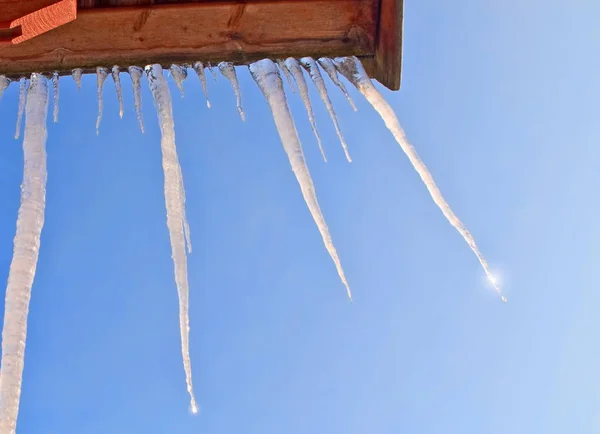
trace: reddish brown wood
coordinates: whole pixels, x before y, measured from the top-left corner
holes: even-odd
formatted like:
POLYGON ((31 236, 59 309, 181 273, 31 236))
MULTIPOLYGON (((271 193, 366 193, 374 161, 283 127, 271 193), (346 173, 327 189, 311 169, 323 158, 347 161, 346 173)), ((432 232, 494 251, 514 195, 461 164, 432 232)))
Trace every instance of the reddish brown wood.
POLYGON ((13 20, 10 24, 10 29, 21 28, 20 35, 11 40, 14 45, 36 37, 51 30, 55 29, 67 23, 75 20, 77 15, 77 9, 76 0, 62 0, 57 3, 42 8, 34 11, 22 17, 13 20))
MULTIPOLYGON (((356 55, 362 59, 374 78, 393 89, 399 88, 401 46, 402 0, 76 0, 79 8, 77 20, 13 47, 0 44, 0 73, 15 77, 37 71, 66 73, 76 67, 91 71, 97 66, 110 66, 117 64, 123 67, 159 63, 168 66, 172 63, 190 63, 198 60, 215 62, 226 60, 242 65, 267 56, 273 59, 290 56, 335 56, 356 55)), ((23 3, 47 4, 57 0, 0 0, 0 22, 24 8, 23 3)))

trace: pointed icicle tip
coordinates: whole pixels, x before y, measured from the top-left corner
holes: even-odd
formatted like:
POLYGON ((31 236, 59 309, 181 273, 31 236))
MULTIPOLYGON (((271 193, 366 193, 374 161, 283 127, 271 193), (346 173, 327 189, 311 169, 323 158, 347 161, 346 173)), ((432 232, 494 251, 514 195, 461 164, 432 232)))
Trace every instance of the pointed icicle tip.
POLYGON ((80 68, 76 68, 72 70, 72 76, 76 84, 77 90, 81 90, 83 70, 80 68))
POLYGON ((129 74, 132 81, 132 85, 134 94, 134 105, 138 121, 142 134, 146 133, 145 132, 142 110, 141 87, 141 80, 143 73, 143 69, 138 66, 130 66, 128 69, 129 74))
POLYGON ((332 121, 348 162, 352 162, 352 159, 349 153, 348 147, 340 127, 339 122, 332 103, 328 95, 328 91, 316 61, 311 57, 303 57, 299 61, 309 74, 329 114, 332 121))
POLYGON ((194 63, 193 68, 201 82, 202 89, 206 100, 206 104, 208 108, 211 108, 211 105, 208 96, 207 86, 205 72, 204 70, 205 68, 202 62, 198 61, 194 63))
POLYGON ((109 73, 108 69, 104 67, 96 67, 97 81, 97 88, 98 108, 98 112, 96 124, 96 132, 99 136, 99 129, 101 122, 103 114, 103 87, 107 77, 109 73))
POLYGON ((238 112, 242 120, 245 121, 245 114, 242 107, 241 97, 241 93, 239 83, 235 69, 233 63, 229 62, 221 62, 217 65, 222 75, 225 76, 232 86, 236 100, 236 104, 238 112))
POLYGON ((124 113, 124 106, 120 76, 120 68, 118 65, 114 65, 111 71, 112 76, 115 87, 119 105, 119 115, 122 120, 124 113))
POLYGON ((349 297, 351 298, 351 292, 339 258, 317 199, 316 193, 305 158, 304 154, 292 116, 289 109, 281 78, 276 65, 269 58, 251 64, 249 68, 252 76, 262 92, 269 106, 284 149, 300 187, 305 202, 316 224, 326 249, 334 263, 340 279, 345 287, 349 297))
POLYGON ((170 73, 174 80, 180 92, 182 99, 185 95, 183 84, 184 80, 186 79, 188 75, 186 67, 175 64, 170 65, 170 73))

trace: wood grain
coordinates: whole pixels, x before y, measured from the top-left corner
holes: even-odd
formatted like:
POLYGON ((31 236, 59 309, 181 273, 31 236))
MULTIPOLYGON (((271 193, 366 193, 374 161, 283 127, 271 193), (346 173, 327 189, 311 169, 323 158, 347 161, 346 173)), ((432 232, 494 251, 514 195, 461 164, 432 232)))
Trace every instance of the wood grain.
MULTIPOLYGON (((245 64, 262 58, 340 56, 355 55, 363 59, 373 76, 385 85, 396 90, 399 86, 401 37, 397 26, 401 21, 402 0, 77 0, 79 9, 77 20, 17 46, 0 45, 0 73, 14 78, 35 72, 53 72, 68 73, 76 67, 91 71, 97 66, 119 65, 124 68, 131 65, 190 63, 198 60, 216 62, 226 60, 239 64, 245 64)), ((49 4, 57 0, 0 0, 0 21, 27 3, 49 4)))

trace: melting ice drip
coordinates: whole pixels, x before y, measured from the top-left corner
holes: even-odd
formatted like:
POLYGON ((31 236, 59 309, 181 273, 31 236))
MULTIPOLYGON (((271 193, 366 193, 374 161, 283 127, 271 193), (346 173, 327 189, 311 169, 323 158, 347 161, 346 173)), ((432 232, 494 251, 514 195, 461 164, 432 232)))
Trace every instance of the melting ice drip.
MULTIPOLYGON (((348 160, 350 156, 320 70, 322 68, 335 86, 339 88, 355 110, 355 106, 338 72, 354 85, 380 115, 422 179, 433 199, 449 222, 456 228, 475 254, 494 288, 506 302, 486 261, 471 235, 446 202, 427 168, 407 139, 392 109, 372 83, 356 57, 314 59, 306 57, 299 60, 292 58, 275 62, 266 59, 249 65, 250 72, 270 107, 278 133, 304 198, 342 282, 351 298, 350 289, 319 204, 295 125, 287 104, 287 98, 279 71, 283 71, 292 90, 292 77, 295 82, 306 109, 309 120, 324 158, 325 154, 316 125, 303 68, 308 74, 329 113, 348 160)), ((20 132, 21 117, 25 114, 25 134, 23 142, 25 161, 23 185, 14 246, 6 293, 0 380, 0 434, 15 433, 21 388, 29 304, 39 250, 41 232, 44 220, 46 173, 46 120, 48 112, 48 78, 35 72, 30 78, 22 77, 19 81, 19 102, 16 138, 20 132)), ((189 288, 187 274, 187 253, 191 253, 190 231, 185 212, 185 191, 176 149, 171 96, 162 68, 158 65, 149 65, 145 70, 159 120, 163 161, 165 201, 176 283, 179 299, 181 343, 186 381, 193 413, 197 412, 192 383, 191 363, 189 355, 189 288)), ((120 79, 121 67, 114 65, 110 71, 103 67, 96 68, 98 105, 97 132, 100 125, 103 109, 103 87, 108 74, 112 75, 119 103, 119 115, 123 117, 124 109, 120 79)), ((145 69, 131 65, 127 70, 132 81, 136 116, 143 133, 141 83, 145 69)), ((245 120, 237 74, 232 63, 220 63, 218 69, 231 83, 239 115, 245 120)), ((215 69, 198 61, 193 64, 209 107, 205 68, 217 77, 215 69)), ((187 77, 187 66, 172 65, 170 71, 183 97, 183 82, 187 77)), ((59 85, 58 73, 51 74, 54 102, 53 119, 58 121, 59 85)), ((79 90, 81 86, 82 69, 73 69, 72 76, 79 90)), ((0 75, 0 98, 12 81, 0 75)))

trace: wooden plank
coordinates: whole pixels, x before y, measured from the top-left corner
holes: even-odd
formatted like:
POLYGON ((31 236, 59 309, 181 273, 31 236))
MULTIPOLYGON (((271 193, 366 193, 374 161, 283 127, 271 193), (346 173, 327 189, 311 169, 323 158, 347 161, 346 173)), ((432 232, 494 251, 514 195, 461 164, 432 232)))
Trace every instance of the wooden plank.
POLYGON ((207 2, 172 5, 83 9, 79 11, 77 20, 38 37, 15 46, 0 46, 0 73, 12 76, 26 75, 32 72, 69 71, 75 67, 90 68, 97 66, 163 64, 192 62, 197 60, 217 62, 227 60, 243 64, 266 57, 273 58, 288 56, 340 56, 347 55, 372 56, 375 52, 375 36, 377 32, 377 4, 372 0, 329 0, 271 1, 249 0, 244 2, 234 1, 207 2))
POLYGON ((403 0, 381 0, 380 5, 378 23, 378 30, 376 42, 375 54, 374 59, 365 61, 365 66, 372 77, 376 79, 385 86, 392 90, 399 90, 401 82, 402 54, 403 18, 403 0))

